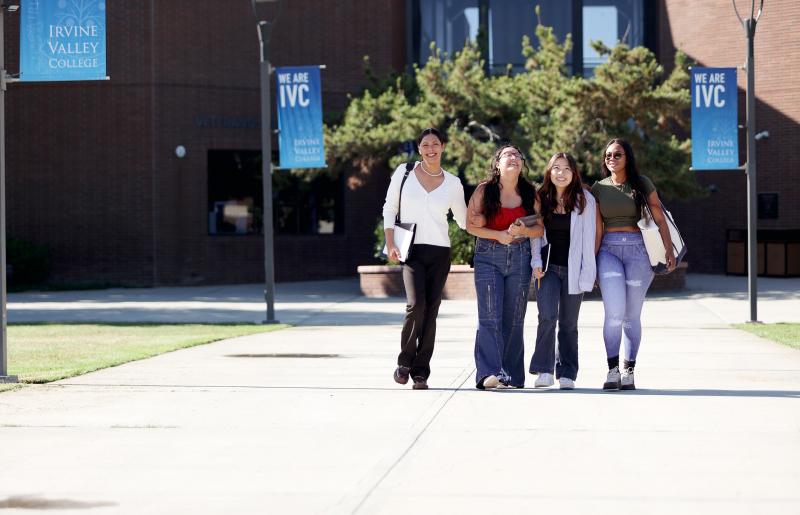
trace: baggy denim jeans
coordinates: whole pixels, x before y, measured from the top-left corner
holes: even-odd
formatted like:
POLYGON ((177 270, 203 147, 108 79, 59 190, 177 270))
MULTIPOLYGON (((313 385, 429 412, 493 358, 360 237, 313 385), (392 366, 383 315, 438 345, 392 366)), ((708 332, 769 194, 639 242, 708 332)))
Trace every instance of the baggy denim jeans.
POLYGON ((640 316, 646 293, 654 277, 642 236, 638 233, 619 232, 605 234, 597 257, 598 280, 601 291, 605 313, 603 333, 607 358, 619 357, 621 344, 624 336, 625 350, 625 359, 631 361, 636 360, 641 341, 641 325, 640 316))
POLYGON ((578 366, 578 319, 583 293, 570 295, 568 288, 568 267, 550 264, 541 280, 541 284, 537 292, 538 322, 536 342, 529 369, 531 373, 553 373, 555 367, 555 374, 557 378, 565 377, 573 380, 577 380, 578 366), (558 324, 558 354, 555 350, 556 326, 558 324))
POLYGON ((479 321, 475 344, 476 384, 493 374, 504 383, 512 386, 523 387, 525 379, 523 329, 532 272, 530 239, 524 238, 506 245, 492 240, 477 238, 474 262, 479 321))

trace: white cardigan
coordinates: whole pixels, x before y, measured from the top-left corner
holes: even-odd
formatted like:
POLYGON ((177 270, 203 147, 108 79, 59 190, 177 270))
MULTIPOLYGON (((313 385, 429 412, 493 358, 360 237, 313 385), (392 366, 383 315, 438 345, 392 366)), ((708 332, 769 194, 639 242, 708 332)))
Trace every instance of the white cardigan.
MULTIPOLYGON (((594 252, 596 228, 596 201, 589 191, 583 190, 586 201, 584 211, 580 215, 575 209, 571 212, 570 225, 570 241, 568 259, 568 293, 572 295, 592 291, 596 276, 596 257, 594 252)), ((549 244, 545 233, 540 238, 532 239, 532 255, 531 264, 532 268, 542 268, 541 248, 549 244)))
MULTIPOLYGON (((452 211, 455 221, 461 229, 466 229, 466 206, 463 187, 458 177, 444 171, 444 181, 439 187, 428 193, 417 179, 413 169, 409 174, 402 191, 401 223, 417 223, 414 243, 450 247, 447 217, 448 211, 452 211)), ((384 229, 394 228, 400 196, 400 186, 407 167, 404 163, 397 167, 392 176, 383 208, 384 229)))

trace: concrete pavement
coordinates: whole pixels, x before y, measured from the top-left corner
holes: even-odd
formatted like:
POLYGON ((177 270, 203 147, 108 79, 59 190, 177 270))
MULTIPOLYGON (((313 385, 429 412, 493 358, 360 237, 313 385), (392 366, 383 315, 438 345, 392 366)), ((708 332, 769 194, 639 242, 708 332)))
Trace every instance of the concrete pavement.
MULTIPOLYGON (((0 509, 26 514, 36 509, 100 513, 531 513, 799 513, 800 470, 800 352, 730 328, 728 322, 746 320, 749 311, 735 278, 691 276, 688 292, 656 296, 646 302, 643 316, 644 338, 638 362, 636 392, 600 392, 605 373, 600 300, 585 300, 580 317, 581 369, 575 391, 529 390, 475 391, 472 352, 477 313, 473 301, 445 301, 442 307, 430 391, 412 391, 391 381, 403 310, 402 299, 364 299, 351 280, 278 286, 277 318, 298 325, 289 329, 196 347, 58 382, 0 394, 0 509)), ((254 321, 263 311, 258 286, 143 290, 11 295, 9 317, 13 321, 44 319, 167 321, 254 321)), ((800 322, 800 281, 758 281, 764 292, 759 318, 800 322)), ((526 323, 527 359, 532 352, 537 306, 531 302, 526 323)))
MULTIPOLYGON (((157 288, 124 288, 82 291, 17 293, 9 295, 8 318, 10 322, 142 322, 223 323, 227 322, 256 323, 266 319, 262 284, 157 288)), ((277 318, 282 322, 298 325, 306 321, 315 323, 350 324, 371 323, 367 312, 351 310, 354 301, 361 297, 357 278, 325 281, 276 284, 277 318), (330 312, 338 313, 334 320, 317 317, 330 312)), ((661 300, 692 300, 727 323, 740 323, 750 319, 746 277, 688 274, 686 290, 672 293, 650 294, 649 298, 661 300)), ((800 278, 783 279, 759 278, 759 320, 765 322, 800 321, 800 278)), ((398 299, 370 299, 370 311, 381 305, 395 303, 398 299)), ((380 311, 384 313, 398 313, 393 305, 380 311)))

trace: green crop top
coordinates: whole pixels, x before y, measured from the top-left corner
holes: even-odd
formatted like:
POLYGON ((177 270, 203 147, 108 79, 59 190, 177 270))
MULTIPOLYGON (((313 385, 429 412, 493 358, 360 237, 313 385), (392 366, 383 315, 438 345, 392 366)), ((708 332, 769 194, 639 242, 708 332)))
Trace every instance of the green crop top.
MULTIPOLYGON (((626 182, 620 186, 613 184, 610 176, 597 182, 592 186, 591 191, 599 206, 603 222, 606 227, 622 227, 635 226, 642 215, 637 211, 630 184, 626 182)), ((645 176, 640 176, 646 197, 656 189, 651 180, 645 176)))

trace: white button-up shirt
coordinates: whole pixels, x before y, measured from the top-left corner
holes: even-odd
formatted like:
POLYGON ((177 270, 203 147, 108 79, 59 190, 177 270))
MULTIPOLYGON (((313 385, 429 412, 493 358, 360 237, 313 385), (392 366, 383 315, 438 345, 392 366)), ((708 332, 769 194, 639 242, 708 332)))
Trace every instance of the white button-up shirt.
POLYGON ((395 219, 399 206, 401 215, 401 223, 417 223, 414 243, 450 247, 447 216, 448 211, 452 211, 455 221, 461 229, 466 229, 466 206, 463 186, 457 177, 445 171, 443 183, 431 192, 427 192, 417 179, 414 170, 410 172, 402 191, 402 206, 399 205, 401 182, 406 171, 406 164, 401 164, 393 173, 383 208, 384 229, 393 228, 395 224, 395 219))

